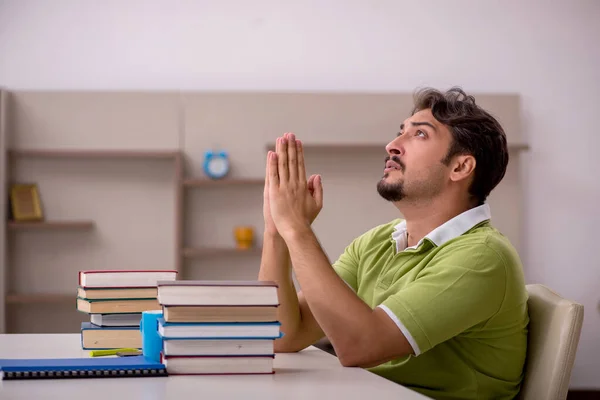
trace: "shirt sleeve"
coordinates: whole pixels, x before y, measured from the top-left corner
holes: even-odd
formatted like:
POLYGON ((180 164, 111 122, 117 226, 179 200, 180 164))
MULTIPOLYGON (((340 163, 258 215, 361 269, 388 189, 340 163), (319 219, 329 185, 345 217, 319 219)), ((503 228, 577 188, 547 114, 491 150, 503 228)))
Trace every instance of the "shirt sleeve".
POLYGON ((346 282, 348 286, 352 288, 354 292, 358 292, 358 270, 359 260, 357 251, 357 240, 354 240, 351 244, 347 246, 342 254, 333 264, 333 268, 340 278, 346 282))
POLYGON ((456 336, 477 324, 488 319, 498 312, 504 299, 506 282, 506 268, 504 259, 497 251, 482 243, 476 246, 471 245, 440 252, 412 283, 387 298, 379 305, 396 323, 411 342, 415 355, 422 354, 438 344, 456 336))

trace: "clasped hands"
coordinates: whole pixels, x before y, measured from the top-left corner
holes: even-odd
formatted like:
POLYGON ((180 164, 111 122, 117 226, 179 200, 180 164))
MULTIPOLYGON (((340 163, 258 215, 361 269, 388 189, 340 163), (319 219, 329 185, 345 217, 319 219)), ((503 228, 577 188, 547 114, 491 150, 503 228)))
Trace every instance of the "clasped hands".
POLYGON ((296 234, 302 234, 310 230, 310 226, 322 208, 323 204, 323 189, 320 175, 311 175, 307 181, 303 148, 301 141, 297 139, 293 133, 287 133, 283 136, 276 139, 275 151, 269 151, 267 157, 264 196, 265 233, 278 234, 285 240, 296 234))

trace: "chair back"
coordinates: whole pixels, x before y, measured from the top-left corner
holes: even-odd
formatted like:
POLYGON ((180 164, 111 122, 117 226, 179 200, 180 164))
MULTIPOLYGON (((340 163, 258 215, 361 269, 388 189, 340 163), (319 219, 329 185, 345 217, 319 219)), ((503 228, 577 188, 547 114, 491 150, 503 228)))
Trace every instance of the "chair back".
POLYGON ((525 400, 564 400, 567 396, 573 366, 580 337, 583 319, 583 305, 563 298, 544 285, 538 284, 531 284, 526 286, 529 295, 528 306, 530 320, 529 325, 527 357, 523 382, 519 398, 525 400))

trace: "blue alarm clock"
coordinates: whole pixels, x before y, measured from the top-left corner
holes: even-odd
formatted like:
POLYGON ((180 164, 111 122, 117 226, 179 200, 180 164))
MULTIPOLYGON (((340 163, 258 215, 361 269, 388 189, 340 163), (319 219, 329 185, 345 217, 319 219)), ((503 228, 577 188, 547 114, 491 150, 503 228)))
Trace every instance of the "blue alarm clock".
POLYGON ((204 153, 205 154, 203 166, 204 171, 207 176, 212 179, 220 179, 224 177, 228 174, 230 168, 230 164, 228 155, 224 150, 216 152, 209 150, 204 153))

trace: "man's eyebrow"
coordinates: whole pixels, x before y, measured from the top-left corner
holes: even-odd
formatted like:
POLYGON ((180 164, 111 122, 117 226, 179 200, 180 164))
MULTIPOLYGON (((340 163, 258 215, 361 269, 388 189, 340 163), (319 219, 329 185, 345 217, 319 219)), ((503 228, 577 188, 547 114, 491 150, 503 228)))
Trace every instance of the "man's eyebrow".
MULTIPOLYGON (((411 125, 414 126, 424 126, 422 125, 428 126, 434 130, 436 133, 437 131, 437 130, 434 125, 428 122, 411 122, 411 125)), ((401 126, 401 130, 403 128, 404 124, 402 124, 401 126)))

